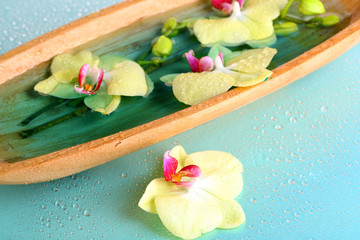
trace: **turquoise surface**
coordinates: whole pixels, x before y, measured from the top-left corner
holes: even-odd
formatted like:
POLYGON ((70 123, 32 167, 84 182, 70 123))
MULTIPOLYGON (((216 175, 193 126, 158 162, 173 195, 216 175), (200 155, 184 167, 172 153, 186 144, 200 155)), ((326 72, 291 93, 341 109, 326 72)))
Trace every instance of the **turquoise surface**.
MULTIPOLYGON (((244 190, 237 199, 244 209, 247 219, 244 225, 234 230, 217 230, 204 235, 202 239, 360 239, 360 126, 359 122, 360 110, 360 44, 321 69, 274 93, 255 102, 187 132, 106 164, 73 176, 49 182, 24 186, 0 186, 0 239, 175 239, 165 228, 156 215, 147 213, 138 208, 137 204, 147 184, 155 177, 161 177, 161 163, 163 152, 178 144, 182 144, 188 153, 205 150, 218 150, 230 152, 244 164, 244 190)), ((0 27, 1 51, 5 52, 43 33, 96 10, 112 4, 116 1, 81 0, 74 3, 67 1, 14 1, 2 0, 0 27)))

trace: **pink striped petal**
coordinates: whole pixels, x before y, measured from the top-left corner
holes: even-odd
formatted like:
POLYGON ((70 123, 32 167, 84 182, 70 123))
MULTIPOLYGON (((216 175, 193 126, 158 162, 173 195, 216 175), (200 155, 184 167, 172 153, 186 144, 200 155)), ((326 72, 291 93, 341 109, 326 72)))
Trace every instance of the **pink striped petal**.
POLYGON ((165 180, 168 181, 172 179, 172 177, 176 172, 177 167, 178 165, 178 161, 170 155, 170 151, 166 151, 168 152, 165 152, 163 160, 163 168, 165 180))
POLYGON ((233 8, 231 4, 229 3, 222 3, 221 6, 221 11, 226 14, 230 14, 231 13, 233 8))
POLYGON ((214 65, 213 60, 211 57, 207 56, 203 57, 199 60, 199 72, 211 71, 214 65))
POLYGON ((192 72, 199 72, 199 60, 196 58, 193 50, 188 51, 190 52, 185 53, 185 55, 190 66, 192 72))
POLYGON ((224 62, 223 53, 220 51, 218 55, 220 58, 223 64, 224 62))
POLYGON ((222 4, 225 3, 231 4, 233 1, 234 0, 212 0, 212 6, 217 9, 222 10, 222 4))
POLYGON ((99 72, 97 79, 96 86, 94 90, 92 91, 96 92, 100 87, 103 80, 104 74, 104 70, 102 69, 100 69, 99 72))
POLYGON ((87 74, 90 68, 90 65, 88 64, 84 64, 80 69, 78 77, 78 80, 80 87, 83 87, 86 79, 87 74))
POLYGON ((241 9, 243 5, 245 1, 246 0, 238 0, 238 2, 240 6, 241 9))
POLYGON ((196 165, 190 165, 186 166, 179 171, 178 174, 180 174, 184 177, 199 177, 201 175, 201 171, 200 167, 199 167, 196 165))

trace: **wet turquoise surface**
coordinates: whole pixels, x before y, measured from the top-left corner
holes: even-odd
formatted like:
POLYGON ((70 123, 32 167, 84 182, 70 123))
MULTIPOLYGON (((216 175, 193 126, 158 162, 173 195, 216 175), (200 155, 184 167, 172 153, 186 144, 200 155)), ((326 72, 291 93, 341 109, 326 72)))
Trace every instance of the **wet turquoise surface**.
MULTIPOLYGON (((173 239, 172 235, 165 230, 157 216, 143 211, 137 207, 137 203, 150 179, 161 176, 161 159, 163 152, 178 144, 182 144, 188 153, 205 150, 219 150, 231 152, 244 164, 244 190, 237 199, 243 207, 247 217, 246 223, 235 230, 217 230, 203 236, 204 239, 360 239, 360 123, 360 89, 360 44, 344 55, 322 68, 273 94, 192 130, 106 164, 76 175, 50 182, 23 186, 0 186, 0 239, 173 239)), ((15 10, 1 19, 0 33, 3 53, 15 47, 14 41, 22 43, 43 33, 79 17, 80 13, 87 14, 117 1, 105 1, 101 4, 88 0, 77 1, 75 5, 67 1, 61 3, 53 1, 22 1, 3 1, 4 9, 15 10), (50 17, 56 15, 59 21, 52 21, 50 17), (34 23, 44 21, 45 31, 42 24, 34 23)))

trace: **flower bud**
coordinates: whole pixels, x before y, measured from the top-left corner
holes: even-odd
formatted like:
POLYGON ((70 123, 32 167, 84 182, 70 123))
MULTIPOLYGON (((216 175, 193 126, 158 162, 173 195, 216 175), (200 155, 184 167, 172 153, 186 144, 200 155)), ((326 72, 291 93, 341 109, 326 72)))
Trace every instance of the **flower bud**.
POLYGON ((316 15, 325 13, 325 9, 324 6, 320 0, 301 0, 301 1, 298 7, 298 11, 303 15, 316 15))
POLYGON ((324 27, 328 27, 332 26, 336 24, 340 21, 339 17, 336 15, 328 15, 330 16, 323 17, 321 23, 322 26, 324 27))
POLYGON ((274 28, 276 35, 280 36, 284 36, 289 35, 297 31, 298 31, 298 27, 296 23, 292 22, 279 22, 274 24, 274 28))
POLYGON ((163 35, 161 36, 160 36, 154 45, 152 49, 152 52, 154 56, 161 57, 166 57, 170 55, 172 51, 173 47, 172 41, 168 38, 163 35))
POLYGON ((161 29, 162 34, 164 34, 175 29, 177 27, 178 23, 176 18, 171 18, 167 20, 164 24, 162 30, 161 29))

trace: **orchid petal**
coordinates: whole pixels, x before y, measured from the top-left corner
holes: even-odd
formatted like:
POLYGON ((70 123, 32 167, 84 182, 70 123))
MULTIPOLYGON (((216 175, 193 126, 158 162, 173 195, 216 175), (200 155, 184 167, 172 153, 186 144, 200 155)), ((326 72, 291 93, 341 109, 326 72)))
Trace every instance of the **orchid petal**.
POLYGON ((196 165, 188 165, 181 169, 178 173, 182 175, 184 177, 199 177, 201 174, 201 169, 196 165))
POLYGON ((229 3, 222 3, 221 6, 221 11, 225 14, 230 14, 232 12, 233 8, 231 4, 229 3))
POLYGON ((180 171, 185 165, 184 165, 187 154, 183 147, 179 145, 178 145, 171 150, 169 154, 173 157, 178 161, 178 166, 176 171, 180 171))
POLYGON ((223 64, 224 64, 224 60, 223 53, 220 51, 218 55, 220 58, 223 64))
POLYGON ((243 14, 255 21, 261 23, 266 23, 276 18, 280 15, 280 10, 286 5, 288 1, 286 0, 271 0, 273 1, 265 0, 252 0, 246 2, 245 9, 243 10, 243 14))
POLYGON ((242 53, 226 62, 226 67, 242 72, 247 73, 256 73, 263 70, 264 69, 269 65, 272 59, 277 52, 277 50, 273 48, 271 48, 265 47, 267 48, 258 49, 254 49, 243 51, 242 53))
POLYGON ((131 96, 145 96, 148 91, 148 86, 145 73, 143 69, 140 65, 132 61, 126 60, 121 62, 114 66, 110 73, 109 78, 105 80, 108 87, 108 94, 112 95, 131 96))
POLYGON ((78 77, 78 81, 81 88, 82 87, 84 86, 87 75, 90 68, 90 65, 88 64, 84 64, 80 69, 78 77))
POLYGON ((104 70, 102 69, 100 69, 99 72, 97 79, 96 86, 94 90, 92 91, 96 92, 100 87, 103 80, 104 74, 104 70))
POLYGON ((98 57, 90 52, 86 51, 82 51, 73 55, 66 53, 58 55, 54 58, 51 64, 51 71, 54 78, 59 82, 64 83, 68 83, 72 81, 79 76, 79 70, 84 64, 88 64, 91 66, 98 64, 98 57))
POLYGON ((84 101, 85 105, 92 109, 93 110, 101 113, 105 115, 107 115, 116 110, 119 105, 121 101, 121 96, 111 95, 107 94, 108 90, 106 85, 104 85, 94 94, 90 96, 85 97, 84 101))
POLYGON ((213 68, 214 64, 212 58, 211 58, 207 56, 205 56, 200 59, 198 63, 199 67, 198 66, 199 72, 211 71, 213 68))
POLYGON ((190 66, 192 72, 199 72, 199 59, 196 58, 193 50, 188 51, 190 52, 185 53, 185 55, 190 66))
POLYGON ((246 87, 255 85, 264 81, 265 81, 266 78, 272 75, 272 71, 265 69, 263 69, 256 73, 247 73, 231 71, 230 75, 231 75, 235 80, 234 86, 239 87, 246 87))
POLYGON ((163 160, 163 169, 165 180, 167 181, 171 180, 173 174, 174 175, 176 173, 177 165, 178 167, 178 162, 175 158, 170 155, 170 151, 166 151, 168 152, 165 152, 163 160))
POLYGON ((238 0, 238 2, 240 6, 241 9, 243 5, 245 1, 246 0, 238 0))
POLYGON ((139 207, 148 212, 153 213, 157 213, 156 207, 155 204, 155 197, 166 195, 167 195, 171 192, 175 192, 184 193, 187 191, 185 188, 180 188, 172 183, 167 181, 163 178, 160 178, 152 180, 146 188, 145 192, 141 198, 138 204, 139 207))
POLYGON ((243 210, 241 206, 237 201, 233 200, 229 200, 225 201, 226 200, 218 200, 217 198, 217 205, 220 209, 223 215, 223 219, 221 224, 217 228, 229 229, 237 227, 244 223, 246 218, 243 210))
POLYGON ((229 90, 235 82, 234 78, 224 73, 218 72, 203 72, 201 73, 184 73, 179 75, 174 79, 173 84, 173 92, 175 96, 179 101, 189 105, 194 105, 209 99, 225 92, 229 90))
POLYGON ((169 192, 169 194, 155 197, 155 203, 156 209, 162 222, 167 229, 175 235, 184 239, 193 239, 198 237, 203 233, 211 231, 220 225, 223 219, 223 215, 219 207, 215 203, 214 197, 206 192, 200 190, 200 191, 184 193, 184 192, 176 193, 178 192, 169 192))
POLYGON ((200 181, 198 181, 197 186, 202 189, 208 192, 218 198, 224 200, 231 200, 241 193, 243 187, 243 183, 242 176, 243 168, 239 160, 229 153, 218 151, 205 151, 203 152, 199 152, 188 155, 185 161, 186 165, 194 164, 200 167, 202 173, 200 181))
POLYGON ((233 1, 234 0, 212 0, 212 6, 217 9, 222 10, 222 5, 225 3, 231 4, 233 1))

